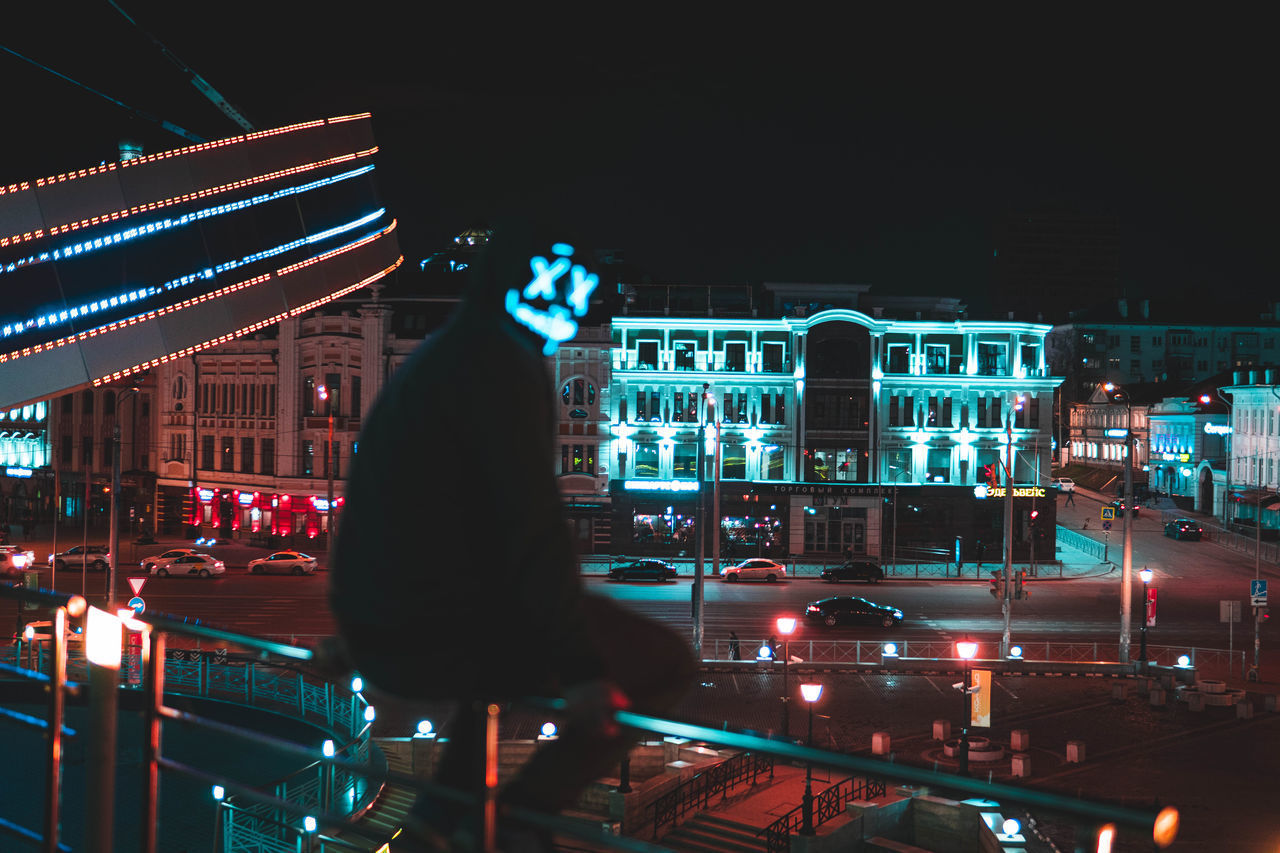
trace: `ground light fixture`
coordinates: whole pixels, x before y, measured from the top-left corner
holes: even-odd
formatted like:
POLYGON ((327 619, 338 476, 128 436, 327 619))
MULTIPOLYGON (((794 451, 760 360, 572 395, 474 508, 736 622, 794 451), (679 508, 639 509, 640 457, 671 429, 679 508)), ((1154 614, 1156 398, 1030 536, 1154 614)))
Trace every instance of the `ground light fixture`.
POLYGON ((1015 645, 1010 648, 1008 657, 1012 660, 1021 660, 1023 656, 1023 650, 1021 646, 1015 645))
POLYGON ((958 773, 962 776, 968 776, 969 743, 967 730, 972 716, 972 695, 970 691, 970 661, 977 655, 978 643, 972 639, 964 638, 956 642, 957 655, 964 661, 964 679, 961 686, 964 714, 962 720, 961 734, 959 744, 958 773))
POLYGON ((882 657, 886 659, 896 659, 898 656, 898 647, 896 643, 890 642, 885 642, 882 647, 882 657))
MULTIPOLYGON (((804 793, 802 800, 802 824, 800 835, 814 835, 813 812, 812 775, 812 762, 807 762, 806 767, 806 781, 804 793)), ((806 745, 811 748, 813 741, 813 706, 819 700, 824 686, 820 683, 802 683, 801 688, 801 694, 808 707, 808 733, 806 745)))
POLYGON ((541 727, 538 740, 553 740, 558 738, 558 728, 554 722, 546 721, 541 727))
POLYGON ((784 646, 783 653, 783 678, 781 731, 784 739, 789 738, 789 720, 788 703, 790 698, 789 693, 789 640, 791 635, 795 630, 797 620, 793 617, 777 617, 776 624, 777 630, 783 637, 784 646))
POLYGON ((434 738, 436 735, 432 721, 428 719, 424 719, 419 721, 416 727, 415 737, 434 738))

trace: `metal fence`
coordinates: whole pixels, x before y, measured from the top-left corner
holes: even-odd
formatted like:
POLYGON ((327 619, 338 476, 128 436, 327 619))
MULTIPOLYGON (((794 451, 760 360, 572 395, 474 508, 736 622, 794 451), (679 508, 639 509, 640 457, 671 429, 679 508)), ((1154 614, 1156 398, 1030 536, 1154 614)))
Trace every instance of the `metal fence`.
MULTIPOLYGON (((868 801, 885 795, 886 783, 880 779, 849 777, 827 788, 812 798, 810 817, 813 829, 844 813, 846 804, 856 800, 868 801)), ((805 804, 801 804, 756 833, 764 838, 767 853, 784 853, 790 849, 791 836, 803 831, 805 804)))
MULTIPOLYGON (((971 562, 959 566, 944 559, 914 561, 900 560, 896 562, 878 563, 886 578, 934 579, 941 578, 982 580, 988 578, 993 566, 1002 564, 987 562, 981 565, 971 562)), ((778 559, 792 578, 819 578, 825 568, 842 565, 846 559, 833 557, 829 559, 813 558, 778 559)), ((612 567, 647 558, 595 554, 580 556, 581 571, 585 574, 607 574, 612 567)), ((1025 568, 1031 577, 1050 577, 1063 575, 1061 562, 1048 561, 1034 564, 1018 563, 1016 568, 1025 568)), ((658 557, 676 568, 680 577, 692 577, 696 570, 696 560, 686 557, 658 557)), ((704 562, 704 577, 715 579, 710 559, 704 562)), ((738 560, 721 560, 721 566, 735 565, 738 560)))
MULTIPOLYGON (((486 788, 479 798, 374 765, 367 751, 334 754, 169 707, 164 702, 171 670, 175 681, 205 695, 277 702, 299 717, 321 716, 332 725, 345 725, 355 739, 366 736, 372 716, 354 684, 349 694, 295 670, 288 675, 258 675, 259 662, 199 654, 195 660, 165 654, 168 633, 211 640, 246 650, 264 662, 273 657, 283 661, 282 670, 316 660, 313 651, 236 634, 158 614, 124 620, 93 610, 81 596, 0 585, 0 596, 53 610, 53 629, 46 673, 28 667, 22 653, 0 671, 42 688, 48 702, 48 720, 0 709, 0 715, 44 737, 45 798, 43 832, 0 820, 0 832, 48 853, 67 849, 60 844, 62 739, 78 736, 64 727, 64 699, 87 688, 89 702, 86 831, 88 853, 110 852, 115 814, 116 715, 123 681, 120 653, 125 629, 141 636, 136 689, 142 700, 144 727, 139 851, 156 853, 159 822, 159 774, 178 773, 231 794, 238 801, 223 809, 221 849, 233 853, 282 853, 369 850, 337 836, 342 831, 381 845, 391 839, 351 819, 364 795, 354 777, 363 778, 369 792, 389 781, 451 800, 485 806, 480 849, 491 849, 496 835, 498 703, 483 708, 486 750, 482 758, 486 788), (267 790, 173 761, 161 753, 161 727, 170 722, 202 728, 297 757, 306 766, 267 790), (68 620, 84 625, 87 685, 67 678, 68 620)), ((1110 822, 1151 834, 1169 812, 1092 801, 805 746, 619 710, 613 719, 621 727, 724 746, 761 756, 834 769, 858 776, 940 788, 960 797, 976 796, 1018 806, 1055 811, 1091 827, 1110 822)), ((505 818, 610 849, 653 851, 662 849, 634 838, 616 837, 596 823, 509 807, 505 818)), ((519 706, 557 715, 565 711, 564 700, 525 698, 519 706)), ((38 778, 34 768, 8 768, 38 778)))

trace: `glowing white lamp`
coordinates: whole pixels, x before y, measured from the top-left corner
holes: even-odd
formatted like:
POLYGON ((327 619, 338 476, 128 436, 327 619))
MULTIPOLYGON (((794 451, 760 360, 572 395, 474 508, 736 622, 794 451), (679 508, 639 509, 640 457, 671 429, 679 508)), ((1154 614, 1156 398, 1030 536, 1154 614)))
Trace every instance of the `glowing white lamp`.
POLYGON ((94 607, 89 607, 87 615, 85 637, 85 654, 89 661, 96 665, 114 669, 119 669, 121 658, 122 625, 119 617, 94 607))

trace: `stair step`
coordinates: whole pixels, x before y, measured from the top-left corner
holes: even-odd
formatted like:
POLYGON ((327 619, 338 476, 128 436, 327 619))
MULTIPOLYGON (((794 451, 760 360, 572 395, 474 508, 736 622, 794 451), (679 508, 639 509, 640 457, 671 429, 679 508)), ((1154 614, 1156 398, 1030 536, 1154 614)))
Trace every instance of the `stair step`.
POLYGON ((701 814, 679 826, 662 839, 663 844, 677 850, 705 853, 758 853, 766 849, 765 840, 757 834, 759 828, 746 824, 705 814, 701 814))

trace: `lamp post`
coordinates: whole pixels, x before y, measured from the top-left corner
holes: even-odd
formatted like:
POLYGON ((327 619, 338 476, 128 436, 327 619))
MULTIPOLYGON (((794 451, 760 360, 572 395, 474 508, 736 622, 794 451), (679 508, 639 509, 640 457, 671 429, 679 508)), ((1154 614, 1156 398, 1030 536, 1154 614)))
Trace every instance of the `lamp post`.
POLYGON ((107 611, 113 614, 116 610, 116 589, 119 543, 118 528, 121 482, 121 434, 120 421, 121 401, 126 395, 139 393, 139 387, 130 387, 117 393, 114 411, 112 435, 112 479, 110 505, 110 524, 108 550, 107 611))
POLYGON ((964 715, 962 719, 961 735, 959 745, 958 774, 962 776, 968 776, 969 743, 967 729, 972 716, 972 711, 970 687, 970 662, 976 655, 978 647, 977 642, 970 639, 963 639, 956 642, 956 650, 958 655, 964 662, 964 680, 962 686, 962 694, 964 715))
POLYGON ((328 438, 326 446, 326 452, 325 465, 327 477, 327 505, 329 542, 332 542, 332 538, 335 531, 336 509, 334 503, 334 465, 333 441, 334 421, 333 406, 329 399, 329 392, 326 385, 321 384, 316 387, 319 399, 326 404, 328 418, 328 438))
POLYGON ((788 707, 789 699, 789 639, 796 626, 796 619, 792 617, 779 617, 776 621, 777 630, 783 637, 784 685, 782 695, 782 717, 781 729, 784 740, 789 738, 789 711, 788 707))
POLYGON ((1150 605, 1148 597, 1148 586, 1153 576, 1152 570, 1145 568, 1139 572, 1143 585, 1143 615, 1141 627, 1140 646, 1140 662, 1145 670, 1147 660, 1147 633, 1150 605))
MULTIPOLYGON (((805 788, 802 800, 802 826, 799 834, 806 835, 814 835, 813 812, 812 776, 812 762, 807 762, 806 767, 806 779, 805 788)), ((803 683, 801 687, 802 696, 808 707, 808 734, 806 745, 811 748, 813 744, 813 706, 821 696, 823 685, 818 683, 803 683)))
POLYGON ((1132 533, 1133 495, 1132 480, 1133 458, 1132 404, 1128 393, 1112 383, 1106 383, 1103 387, 1111 395, 1111 399, 1123 402, 1126 408, 1124 475, 1124 491, 1122 504, 1123 524, 1123 539, 1121 588, 1121 620, 1118 657, 1120 662, 1129 662, 1131 640, 1132 548, 1132 533))
POLYGON ((1001 657, 1007 657, 1011 641, 1011 607, 1014 481, 1013 420, 1017 412, 1022 410, 1024 397, 1019 393, 1006 413, 1006 443, 1004 525, 1004 552, 1002 610, 1003 629, 1000 652, 1001 657))

